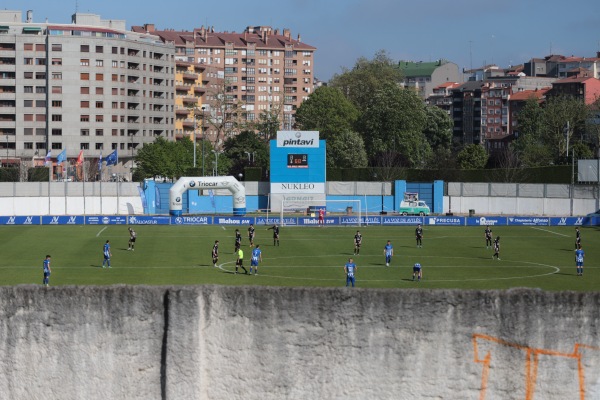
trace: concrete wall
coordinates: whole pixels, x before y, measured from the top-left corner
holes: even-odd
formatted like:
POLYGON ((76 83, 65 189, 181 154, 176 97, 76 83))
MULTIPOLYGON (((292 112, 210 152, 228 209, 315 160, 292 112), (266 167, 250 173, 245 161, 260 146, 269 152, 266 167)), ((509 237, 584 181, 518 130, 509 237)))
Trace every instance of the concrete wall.
POLYGON ((0 399, 210 399, 580 399, 600 399, 600 293, 553 293, 524 289, 506 291, 372 290, 336 288, 204 287, 66 287, 45 289, 37 286, 0 287, 0 399))
POLYGON ((571 199, 567 198, 537 198, 515 197, 478 197, 444 196, 444 212, 451 212, 455 214, 468 214, 471 209, 475 210, 476 214, 481 215, 513 215, 546 216, 585 215, 598 210, 599 206, 598 199, 586 199, 576 198, 572 200, 572 214, 571 211, 571 199))

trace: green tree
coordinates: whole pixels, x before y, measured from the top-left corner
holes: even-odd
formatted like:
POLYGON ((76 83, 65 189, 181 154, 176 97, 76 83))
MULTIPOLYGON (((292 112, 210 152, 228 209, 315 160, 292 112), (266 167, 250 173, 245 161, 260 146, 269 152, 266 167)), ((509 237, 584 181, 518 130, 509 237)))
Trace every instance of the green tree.
POLYGON ((447 113, 439 107, 430 105, 425 107, 425 126, 423 132, 432 149, 435 150, 440 149, 449 149, 452 143, 453 129, 453 121, 447 113))
MULTIPOLYGON (((244 168, 250 166, 263 168, 263 172, 267 170, 269 165, 269 153, 267 143, 259 138, 253 131, 242 131, 241 133, 233 137, 228 138, 225 142, 223 147, 224 153, 227 159, 231 160, 229 173, 235 176, 244 172, 244 168)), ((221 162, 221 158, 219 158, 219 165, 221 162)))
POLYGON ((543 137, 544 123, 544 110, 541 106, 537 98, 532 97, 531 99, 527 100, 523 108, 519 112, 518 117, 518 134, 512 145, 515 157, 519 160, 519 166, 528 167, 546 166, 551 164, 553 161, 549 144, 545 142, 543 137))
POLYGON ((461 169, 481 169, 485 167, 488 159, 488 155, 484 147, 478 144, 471 144, 466 146, 458 153, 457 158, 457 162, 461 169))
POLYGON ((341 132, 331 136, 327 141, 326 151, 327 155, 327 167, 346 168, 359 168, 366 167, 368 164, 367 156, 362 138, 358 133, 351 131, 344 132, 341 132))
POLYGON ((590 112, 583 101, 569 96, 561 96, 550 97, 546 102, 544 112, 543 127, 544 129, 542 137, 544 141, 554 153, 556 163, 564 162, 568 162, 566 153, 567 149, 567 139, 571 143, 575 132, 580 136, 585 130, 585 123, 590 112), (569 130, 565 128, 569 122, 569 130))
POLYGON ((416 168, 424 167, 431 152, 431 148, 423 133, 426 117, 425 108, 422 101, 413 91, 400 88, 396 84, 388 82, 372 94, 365 110, 360 119, 359 124, 368 155, 377 163, 378 155, 391 150, 400 155, 404 165, 416 168))
POLYGON ((322 139, 328 139, 333 135, 339 133, 352 131, 359 116, 359 112, 353 105, 342 93, 338 88, 324 86, 315 90, 300 106, 296 112, 296 122, 299 127, 304 130, 315 130, 319 131, 322 139))
POLYGON ((371 96, 386 84, 391 83, 399 85, 403 82, 403 73, 397 66, 396 62, 390 58, 388 54, 383 50, 379 50, 374 56, 372 60, 362 57, 357 60, 354 66, 351 70, 343 69, 341 74, 334 75, 330 81, 329 86, 340 89, 343 94, 353 103, 358 110, 364 110, 370 101, 371 96))
POLYGON ((158 137, 153 143, 147 144, 139 150, 135 158, 136 164, 136 177, 141 178, 151 178, 161 176, 174 179, 185 175, 185 171, 193 165, 193 143, 189 140, 183 140, 175 142, 169 141, 162 137, 158 137))

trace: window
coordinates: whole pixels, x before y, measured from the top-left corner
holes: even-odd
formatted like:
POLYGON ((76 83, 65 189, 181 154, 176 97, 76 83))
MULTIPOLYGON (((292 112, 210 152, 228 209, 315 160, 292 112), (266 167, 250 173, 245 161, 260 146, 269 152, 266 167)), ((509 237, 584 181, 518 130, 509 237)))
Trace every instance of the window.
POLYGON ((118 121, 118 116, 116 115, 112 115, 112 121, 113 123, 117 123, 118 121))
POLYGON ((117 82, 118 80, 118 76, 117 74, 113 74, 111 75, 111 79, 113 82, 117 82))
POLYGON ((26 108, 33 107, 33 100, 24 100, 24 107, 26 108))
POLYGON ((38 122, 42 122, 46 121, 46 115, 44 114, 36 114, 36 116, 35 120, 38 122))
POLYGON ((24 72, 24 79, 33 79, 33 72, 24 72))
POLYGON ((103 129, 96 129, 96 136, 103 136, 103 129))
POLYGON ((60 86, 52 86, 52 93, 55 94, 61 94, 62 92, 62 87, 60 86))
POLYGON ((89 143, 82 143, 84 142, 80 143, 80 149, 83 150, 89 150, 89 143))
POLYGON ((80 66, 89 66, 89 59, 80 59, 80 66))
POLYGON ((103 46, 96 46, 96 53, 103 53, 103 46))
POLYGON ((41 43, 41 44, 39 43, 35 45, 36 51, 40 51, 44 52, 46 49, 45 44, 41 43))
POLYGON ((33 142, 24 142, 24 149, 29 149, 33 150, 33 142))
POLYGON ((62 136, 62 129, 58 128, 53 128, 51 132, 52 132, 52 136, 62 136))
POLYGON ((96 143, 95 146, 96 150, 103 150, 103 143, 96 143))
POLYGON ((112 54, 118 54, 118 47, 112 47, 112 54))
POLYGON ((42 93, 46 93, 46 87, 44 86, 36 86, 36 93, 40 94, 42 93))
POLYGON ((83 108, 89 108, 89 101, 81 101, 80 103, 80 107, 83 108))
POLYGON ((112 60, 112 68, 118 68, 118 61, 116 60, 112 60))
POLYGON ((89 122, 89 115, 80 115, 80 122, 89 122))
POLYGON ((33 51, 33 44, 31 43, 24 43, 23 48, 26 51, 33 51))
POLYGON ((62 101, 57 100, 53 100, 52 103, 51 102, 53 108, 62 108, 62 101))
POLYGON ((41 65, 46 65, 46 59, 44 58, 36 58, 35 61, 35 65, 38 65, 43 66, 41 65))
POLYGON ((24 128, 24 135, 30 136, 28 135, 33 135, 33 128, 24 128))
POLYGON ((28 57, 24 58, 24 65, 33 65, 33 58, 29 58, 28 57))
POLYGON ((59 122, 62 121, 62 115, 58 114, 52 114, 51 120, 55 122, 59 122))
POLYGON ((53 142, 55 143, 52 143, 52 149, 55 150, 61 150, 62 148, 62 143, 57 142, 53 142))
POLYGON ((81 45, 80 48, 80 52, 87 52, 85 53, 89 52, 89 45, 81 45))
POLYGON ((52 65, 62 65, 62 59, 60 58, 52 58, 51 66, 52 65))
POLYGON ((53 72, 52 75, 52 79, 55 80, 62 80, 62 73, 58 72, 53 72))
POLYGON ((45 108, 46 106, 46 100, 36 100, 36 107, 45 108))
POLYGON ((44 72, 36 72, 35 77, 35 79, 39 79, 44 80, 46 79, 46 73, 44 72))
POLYGON ((96 81, 103 81, 103 74, 101 73, 97 73, 96 76, 96 81))
POLYGON ((96 87, 96 94, 99 95, 103 95, 103 87, 96 87))
POLYGON ((80 131, 80 135, 83 136, 89 136, 89 129, 81 129, 80 131))
POLYGON ((100 109, 103 108, 103 101, 96 101, 96 108, 100 109))
POLYGON ((46 136, 46 129, 44 128, 36 128, 35 132, 36 136, 46 136))
POLYGON ((52 51, 57 52, 61 52, 62 50, 62 44, 52 44, 51 47, 52 51))
POLYGON ((80 76, 80 80, 87 80, 85 81, 89 80, 89 73, 81 73, 80 76))
POLYGON ((84 86, 80 87, 80 94, 89 94, 89 87, 82 87, 84 86))
POLYGON ((96 119, 95 117, 96 122, 103 122, 104 118, 103 120, 103 115, 96 115, 96 119))

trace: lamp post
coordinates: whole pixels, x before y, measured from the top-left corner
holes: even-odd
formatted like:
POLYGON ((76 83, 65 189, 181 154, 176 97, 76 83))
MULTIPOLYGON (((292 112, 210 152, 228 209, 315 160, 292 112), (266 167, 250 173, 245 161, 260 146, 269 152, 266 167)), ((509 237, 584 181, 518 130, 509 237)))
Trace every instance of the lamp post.
POLYGON ((195 106, 192 110, 193 114, 193 166, 195 169, 196 165, 196 109, 195 106))
POLYGON ((201 108, 202 110, 202 123, 201 130, 202 150, 202 174, 204 177, 205 171, 205 164, 204 139, 204 128, 205 116, 205 112, 206 106, 203 105, 201 108))
POLYGON ((215 171, 214 175, 217 176, 218 176, 218 159, 221 152, 215 150, 211 150, 215 155, 215 171))
POLYGON ((9 148, 9 140, 8 136, 5 136, 6 140, 6 166, 8 167, 9 148))

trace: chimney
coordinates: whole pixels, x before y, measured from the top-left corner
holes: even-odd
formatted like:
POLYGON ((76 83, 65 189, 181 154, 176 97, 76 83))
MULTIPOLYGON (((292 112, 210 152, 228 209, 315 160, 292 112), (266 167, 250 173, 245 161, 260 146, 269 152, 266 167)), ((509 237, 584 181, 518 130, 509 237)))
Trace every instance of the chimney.
POLYGON ((262 30, 261 33, 262 38, 261 38, 264 43, 266 44, 267 42, 267 38, 266 31, 262 30))
POLYGON ((144 24, 144 28, 146 32, 151 33, 155 31, 155 25, 153 24, 144 24))
POLYGON ((33 10, 27 10, 26 15, 26 23, 32 23, 33 21, 33 10))
POLYGON ((285 28, 283 31, 283 36, 289 40, 290 38, 291 40, 291 34, 290 29, 285 28))
POLYGON ((297 39, 298 42, 301 42, 301 36, 302 35, 298 34, 297 39))

